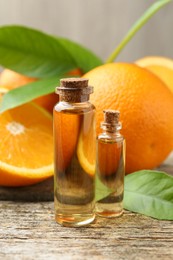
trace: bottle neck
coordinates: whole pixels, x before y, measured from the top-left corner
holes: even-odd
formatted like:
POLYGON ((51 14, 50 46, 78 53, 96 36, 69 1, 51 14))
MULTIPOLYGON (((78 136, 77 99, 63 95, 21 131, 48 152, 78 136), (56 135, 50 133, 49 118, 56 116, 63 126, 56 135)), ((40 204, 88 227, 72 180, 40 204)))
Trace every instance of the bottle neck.
POLYGON ((122 126, 120 122, 114 125, 103 122, 101 124, 101 129, 104 131, 102 132, 113 133, 111 134, 115 133, 119 133, 119 132, 122 128, 122 126))
POLYGON ((103 134, 114 135, 121 135, 120 130, 114 129, 115 130, 105 129, 107 128, 102 128, 102 132, 103 134))
POLYGON ((102 127, 102 133, 99 134, 97 138, 99 139, 97 140, 107 140, 108 142, 108 139, 110 143, 110 141, 117 142, 122 142, 124 138, 123 137, 120 132, 120 129, 118 129, 114 128, 114 129, 110 131, 110 129, 105 128, 107 127, 102 127))

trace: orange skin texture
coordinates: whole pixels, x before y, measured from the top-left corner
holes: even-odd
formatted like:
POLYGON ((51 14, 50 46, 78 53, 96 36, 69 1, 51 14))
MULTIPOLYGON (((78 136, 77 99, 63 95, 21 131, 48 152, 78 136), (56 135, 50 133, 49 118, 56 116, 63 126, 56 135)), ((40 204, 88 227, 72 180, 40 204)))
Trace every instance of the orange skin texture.
POLYGON ((103 119, 102 111, 105 109, 115 109, 120 111, 120 121, 122 122, 123 128, 121 132, 126 140, 126 173, 130 173, 142 169, 150 169, 160 165, 169 154, 173 148, 173 96, 171 92, 163 82, 157 76, 145 69, 133 64, 123 63, 110 63, 98 67, 85 74, 83 77, 88 78, 90 85, 94 86, 94 94, 92 94, 90 100, 96 106, 97 116, 97 133, 100 133, 100 123, 103 119))

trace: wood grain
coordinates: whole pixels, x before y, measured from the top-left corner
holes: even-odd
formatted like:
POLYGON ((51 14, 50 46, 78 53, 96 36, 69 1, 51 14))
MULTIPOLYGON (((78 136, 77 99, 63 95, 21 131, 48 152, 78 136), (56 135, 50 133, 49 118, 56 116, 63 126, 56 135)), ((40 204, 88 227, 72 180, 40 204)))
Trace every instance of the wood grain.
MULTIPOLYGON (((126 211, 122 217, 115 219, 96 218, 96 221, 87 227, 77 228, 70 228, 62 227, 55 222, 54 217, 54 209, 53 202, 48 201, 40 202, 43 200, 53 200, 53 180, 50 179, 45 182, 28 187, 18 188, 0 188, 0 198, 6 201, 0 201, 0 259, 6 260, 35 259, 39 260, 50 259, 76 260, 80 259, 107 260, 115 259, 124 260, 173 260, 173 221, 161 221, 138 214, 126 211), (36 200, 38 202, 27 202, 25 201, 33 201, 36 200)), ((173 175, 173 167, 169 164, 163 165, 159 168, 173 175)))
POLYGON ((170 221, 159 221, 151 218, 136 214, 130 213, 126 211, 122 217, 112 220, 102 218, 98 218, 94 223, 87 227, 79 228, 67 228, 59 226, 54 220, 54 215, 53 202, 31 203, 0 201, 0 259, 35 259, 39 260, 48 259, 65 259, 69 260, 88 259, 92 259, 105 260, 110 259, 142 260, 140 259, 153 260, 157 259, 164 260, 173 260, 173 223, 170 221))
POLYGON ((37 201, 53 201, 53 176, 45 181, 42 182, 34 185, 23 187, 4 187, 0 186, 0 200, 4 200, 23 201, 30 201, 28 202, 37 201))

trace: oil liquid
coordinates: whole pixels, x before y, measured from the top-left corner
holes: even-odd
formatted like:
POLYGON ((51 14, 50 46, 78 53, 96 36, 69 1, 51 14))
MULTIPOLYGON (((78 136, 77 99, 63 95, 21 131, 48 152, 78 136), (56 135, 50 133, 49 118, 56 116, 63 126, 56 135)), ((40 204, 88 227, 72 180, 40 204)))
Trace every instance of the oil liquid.
POLYGON ((125 158, 124 145, 124 140, 117 142, 107 139, 98 139, 97 142, 97 177, 102 184, 102 192, 107 195, 107 196, 96 202, 96 209, 97 215, 104 217, 115 217, 119 216, 123 214, 123 202, 124 184, 125 158))
POLYGON ((93 127, 95 120, 95 111, 94 107, 77 109, 73 108, 72 110, 68 109, 61 109, 60 105, 54 108, 54 125, 55 159, 54 192, 55 214, 55 218, 58 223, 65 226, 71 226, 73 227, 86 225, 92 222, 95 218, 94 209, 95 183, 94 181, 95 167, 95 128, 93 127))

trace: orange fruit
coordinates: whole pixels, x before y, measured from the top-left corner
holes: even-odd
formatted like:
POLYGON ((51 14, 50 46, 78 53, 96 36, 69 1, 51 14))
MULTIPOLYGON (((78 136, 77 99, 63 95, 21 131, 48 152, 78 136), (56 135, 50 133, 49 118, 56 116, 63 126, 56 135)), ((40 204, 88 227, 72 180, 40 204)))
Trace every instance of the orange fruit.
MULTIPOLYGON (((24 85, 38 80, 37 78, 33 78, 20 74, 8 69, 4 69, 2 73, 0 75, 0 86, 4 87, 9 90, 19 87, 24 85)), ((47 110, 52 113, 53 108, 54 106, 58 101, 59 100, 57 95, 55 93, 51 93, 43 96, 40 96, 33 101, 47 110)))
POLYGON ((81 69, 77 68, 75 69, 74 69, 67 73, 67 76, 82 76, 83 73, 82 73, 81 69))
MULTIPOLYGON (((2 73, 0 75, 0 86, 1 86, 10 90, 24 85, 35 81, 39 79, 35 78, 33 78, 20 74, 8 69, 4 69, 2 73)), ((51 94, 44 95, 39 97, 33 100, 39 105, 47 110, 51 113, 53 112, 53 108, 56 103, 57 103, 59 99, 57 94, 53 93, 49 93, 51 94)), ((78 76, 82 75, 82 71, 79 69, 75 69, 71 71, 66 75, 73 76, 78 76)))
POLYGON ((138 60, 135 62, 136 64, 147 69, 152 72, 160 78, 170 89, 173 93, 173 60, 165 57, 153 56, 149 56, 138 60))
POLYGON ((96 136, 95 135, 95 111, 92 111, 83 115, 83 123, 81 127, 81 130, 79 135, 79 139, 77 147, 77 155, 81 166, 84 170, 87 173, 91 176, 93 176, 95 173, 95 162, 96 158, 95 157, 96 153, 95 140, 96 136), (93 126, 94 123, 94 128, 93 126))
POLYGON ((33 100, 34 102, 45 109, 52 114, 53 113, 53 109, 55 105, 59 100, 59 96, 58 95, 54 93, 49 93, 51 94, 44 95, 37 98, 33 100))
POLYGON ((123 126, 122 133, 126 140, 126 173, 130 173, 142 169, 149 169, 157 166, 166 158, 173 148, 173 96, 171 92, 159 78, 149 71, 134 64, 122 63, 110 63, 98 67, 85 74, 84 77, 89 79, 89 84, 94 86, 94 94, 92 94, 90 99, 93 104, 95 104, 97 112, 97 133, 100 132, 100 123, 103 119, 102 114, 103 109, 114 109, 120 111, 120 116, 123 126))
POLYGON ((0 75, 0 86, 2 86, 8 89, 9 90, 13 89, 26 84, 33 82, 37 80, 36 78, 31 78, 24 75, 22 75, 13 71, 8 69, 4 69, 0 75))
POLYGON ((33 103, 28 103, 0 114, 0 186, 21 186, 30 185, 44 180, 53 175, 53 147, 52 124, 52 118, 49 113, 40 107, 33 103))

